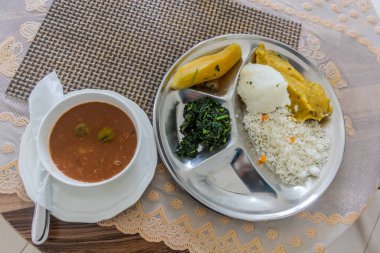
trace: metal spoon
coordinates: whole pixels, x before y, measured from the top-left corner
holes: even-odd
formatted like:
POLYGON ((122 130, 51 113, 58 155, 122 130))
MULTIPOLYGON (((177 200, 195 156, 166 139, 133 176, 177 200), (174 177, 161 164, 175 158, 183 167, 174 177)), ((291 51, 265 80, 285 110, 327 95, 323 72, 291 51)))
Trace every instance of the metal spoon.
POLYGON ((34 214, 32 223, 32 227, 31 234, 32 242, 36 245, 40 245, 45 242, 48 237, 50 224, 50 211, 46 209, 37 203, 36 202, 35 207, 34 214))

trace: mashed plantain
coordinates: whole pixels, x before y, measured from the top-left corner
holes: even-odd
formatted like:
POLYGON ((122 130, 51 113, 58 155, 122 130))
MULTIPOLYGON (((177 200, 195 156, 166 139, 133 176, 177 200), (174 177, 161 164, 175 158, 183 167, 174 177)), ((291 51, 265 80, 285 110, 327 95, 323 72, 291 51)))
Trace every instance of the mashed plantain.
POLYGON ((296 120, 302 122, 309 119, 321 120, 332 113, 333 108, 330 104, 330 98, 326 95, 324 90, 320 84, 308 80, 301 74, 285 59, 281 57, 275 52, 270 50, 266 50, 264 44, 260 44, 255 53, 255 62, 259 64, 268 65, 280 72, 288 84, 288 88, 287 89, 291 103, 290 108, 296 120))

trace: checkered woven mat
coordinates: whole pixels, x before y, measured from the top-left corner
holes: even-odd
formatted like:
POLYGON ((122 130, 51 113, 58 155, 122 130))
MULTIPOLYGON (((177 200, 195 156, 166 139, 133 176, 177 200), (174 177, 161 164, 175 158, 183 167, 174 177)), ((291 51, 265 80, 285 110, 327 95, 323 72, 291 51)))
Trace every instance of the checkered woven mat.
POLYGON ((186 51, 200 41, 220 35, 231 33, 250 33, 276 39, 297 49, 301 25, 242 5, 231 0, 152 0, 148 1, 134 0, 55 0, 14 78, 7 90, 7 94, 23 99, 27 99, 36 82, 53 69, 57 72, 66 92, 84 88, 93 88, 113 90, 135 101, 151 116, 155 93, 164 75, 171 65, 186 51))

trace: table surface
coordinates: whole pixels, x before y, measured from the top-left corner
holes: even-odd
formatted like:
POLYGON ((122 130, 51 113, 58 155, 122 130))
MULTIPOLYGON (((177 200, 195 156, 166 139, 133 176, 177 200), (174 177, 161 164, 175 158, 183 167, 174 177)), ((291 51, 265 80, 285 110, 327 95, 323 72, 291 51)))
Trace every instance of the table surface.
MULTIPOLYGON (((162 242, 158 243, 148 242, 137 234, 129 235, 121 232, 113 227, 102 227, 95 224, 66 223, 52 217, 49 238, 47 242, 38 248, 42 251, 47 252, 65 252, 69 251, 73 252, 118 252, 122 251, 135 252, 178 252, 171 249, 162 242)), ((23 201, 15 194, 0 194, 0 211, 8 222, 25 238, 30 241, 31 222, 33 215, 33 204, 23 201)), ((319 43, 317 50, 313 47, 313 51, 307 52, 319 57, 323 49, 327 56, 326 52, 333 53, 325 49, 329 47, 330 43, 324 43, 325 48, 319 48, 319 43)), ((329 38, 327 33, 319 32, 321 41, 325 37, 329 38)), ((341 71, 347 80, 347 75, 349 68, 341 71)), ((303 9, 310 12, 308 5, 303 5, 303 9)), ((327 57, 320 66, 327 66, 327 57)), ((374 30, 380 31, 380 27, 378 23, 374 30)), ((314 9, 315 13, 319 7, 315 3, 314 9)), ((380 5, 380 2, 375 2, 375 7, 380 5)), ((357 20, 353 15, 352 22, 357 20)), ((39 12, 34 10, 37 17, 39 12)), ((328 224, 319 224, 328 227, 328 224)), ((326 4, 326 9, 331 5, 326 4)), ((190 252, 188 251, 178 251, 181 252, 190 252)), ((250 2, 259 2, 253 0, 250 2)), ((323 230, 320 231, 322 236, 323 230)), ((338 237, 338 234, 333 235, 338 237)))
MULTIPOLYGON (((101 227, 96 224, 78 223, 70 223, 59 220, 51 216, 49 238, 43 245, 35 247, 44 252, 118 252, 128 250, 128 252, 154 252, 158 253, 181 252, 189 252, 188 250, 182 251, 176 251, 171 249, 162 242, 157 243, 144 240, 139 234, 124 234, 113 227, 101 227)), ((22 201, 16 194, 8 195, 4 195, 0 194, 0 210, 3 216, 25 239, 31 242, 31 226, 34 209, 33 204, 22 201)))

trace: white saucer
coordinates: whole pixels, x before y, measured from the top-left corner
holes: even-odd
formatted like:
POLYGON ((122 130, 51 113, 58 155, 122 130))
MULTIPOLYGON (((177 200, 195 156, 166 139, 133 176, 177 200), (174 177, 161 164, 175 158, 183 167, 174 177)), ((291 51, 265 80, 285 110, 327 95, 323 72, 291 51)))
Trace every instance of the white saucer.
MULTIPOLYGON (((139 115, 138 119, 143 127, 142 129, 142 143, 140 153, 136 161, 136 165, 119 178, 116 179, 108 184, 86 188, 80 188, 66 185, 58 181, 51 177, 51 214, 63 221, 76 222, 85 222, 92 223, 111 218, 134 204, 141 196, 153 178, 157 162, 157 153, 155 140, 151 123, 144 111, 133 102, 116 93, 111 92, 113 95, 118 96, 135 108, 139 115)), ((19 172, 27 193, 32 200, 36 200, 38 186, 35 178, 38 170, 40 169, 35 139, 32 133, 32 128, 28 126, 22 138, 20 149, 19 166, 19 172)))

